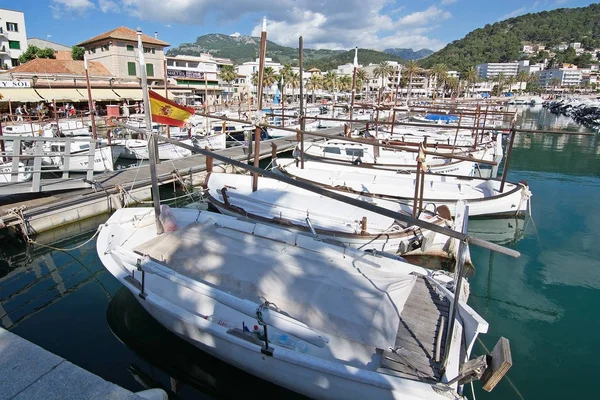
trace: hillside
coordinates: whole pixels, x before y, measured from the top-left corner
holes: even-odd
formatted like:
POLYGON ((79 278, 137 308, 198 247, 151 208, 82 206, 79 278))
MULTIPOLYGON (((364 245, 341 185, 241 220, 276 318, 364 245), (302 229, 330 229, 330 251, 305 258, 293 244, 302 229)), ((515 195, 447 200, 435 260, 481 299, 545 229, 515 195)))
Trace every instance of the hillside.
POLYGON ((401 48, 389 48, 384 50, 384 54, 385 53, 397 56, 405 60, 418 60, 426 57, 434 53, 431 49, 422 49, 415 51, 413 49, 401 48))
POLYGON ((498 22, 473 31, 468 34, 462 39, 452 42, 442 49, 423 60, 421 64, 426 68, 438 63, 444 63, 451 69, 462 71, 477 64, 488 62, 506 62, 520 59, 520 48, 525 43, 532 43, 543 44, 548 48, 563 42, 581 42, 583 46, 590 49, 600 47, 600 4, 593 4, 587 7, 568 9, 564 8, 554 10, 528 14, 498 22))
MULTIPOLYGON (((235 65, 258 58, 260 38, 245 36, 232 36, 220 34, 207 34, 197 38, 194 43, 183 43, 167 52, 169 56, 180 55, 198 55, 203 52, 208 52, 214 56, 219 57, 230 58, 235 65)), ((354 50, 345 51, 341 50, 329 50, 325 49, 317 50, 304 48, 304 68, 309 69, 314 67, 324 70, 335 68, 339 65, 353 61, 354 50)), ((289 63, 294 66, 298 66, 298 48, 281 46, 267 39, 267 57, 272 58, 274 62, 289 63)), ((390 60, 395 61, 403 61, 400 57, 373 50, 359 49, 359 62, 364 65, 390 60)))

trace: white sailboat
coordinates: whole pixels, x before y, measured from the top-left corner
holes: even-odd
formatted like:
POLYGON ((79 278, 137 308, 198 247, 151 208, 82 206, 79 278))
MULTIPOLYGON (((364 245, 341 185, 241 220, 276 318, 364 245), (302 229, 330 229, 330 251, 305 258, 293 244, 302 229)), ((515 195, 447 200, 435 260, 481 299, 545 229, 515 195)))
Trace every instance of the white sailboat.
MULTIPOLYGON (((136 160, 145 160, 149 159, 148 144, 147 140, 135 139, 122 139, 112 141, 124 146, 124 151, 120 158, 136 160)), ((182 143, 199 148, 208 148, 214 150, 224 149, 226 146, 226 135, 222 133, 208 136, 197 136, 190 139, 185 139, 181 140, 182 143)), ((163 160, 167 160, 183 158, 194 154, 191 150, 179 147, 170 143, 158 143, 158 149, 159 159, 163 160)))
MULTIPOLYGON (((66 149, 66 142, 51 141, 44 143, 44 147, 46 156, 42 159, 44 163, 58 166, 59 169, 77 172, 84 172, 88 170, 89 162, 90 142, 80 141, 74 141, 70 143, 70 153, 67 157, 65 153, 66 149)), ((98 172, 114 171, 114 164, 124 149, 117 144, 108 146, 106 141, 102 140, 98 140, 94 152, 93 162, 94 166, 93 171, 98 172)))
MULTIPOLYGON (((500 181, 461 176, 430 174, 425 174, 423 201, 426 209, 433 209, 445 204, 452 213, 458 200, 467 201, 471 216, 518 216, 527 214, 531 193, 526 182, 512 183, 506 181, 504 190, 500 192, 500 181)), ((304 170, 299 166, 297 161, 292 159, 276 159, 276 167, 278 171, 308 182, 345 193, 360 194, 364 196, 394 200, 412 206, 415 190, 416 173, 400 174, 393 171, 377 170, 313 161, 304 161, 304 170)))
MULTIPOLYGON (((12 183, 13 170, 13 166, 12 162, 0 162, 0 184, 7 183, 12 183)), ((33 166, 28 166, 21 162, 19 162, 18 167, 16 182, 22 182, 29 181, 32 177, 33 166)))
POLYGON ((98 256, 109 272, 138 297, 140 304, 165 327, 208 353, 252 374, 313 398, 363 399, 367 398, 436 399, 458 398, 460 389, 456 382, 450 383, 468 357, 478 333, 487 332, 488 324, 462 300, 458 303, 458 314, 464 323, 456 325, 460 332, 445 340, 446 332, 439 330, 439 318, 448 319, 447 311, 455 296, 446 287, 453 279, 445 274, 435 275, 430 271, 401 261, 333 244, 283 229, 204 211, 173 209, 165 225, 179 229, 157 236, 153 208, 120 209, 102 226, 97 243, 98 256), (440 351, 447 347, 450 354, 445 370, 441 372, 440 351), (436 347, 436 336, 441 338, 440 346, 436 347))
MULTIPOLYGON (((209 201, 224 214, 242 217, 314 235, 324 240, 332 240, 357 249, 383 251, 402 255, 419 247, 422 255, 426 257, 430 254, 443 255, 444 261, 457 256, 452 252, 456 250, 449 237, 372 212, 313 193, 274 179, 259 177, 256 191, 252 191, 252 176, 248 175, 217 173, 209 173, 205 184, 209 201)), ((396 202, 356 195, 353 197, 408 216, 411 208, 396 202)), ((418 218, 430 223, 445 227, 452 227, 452 222, 432 213, 424 212, 418 218)))

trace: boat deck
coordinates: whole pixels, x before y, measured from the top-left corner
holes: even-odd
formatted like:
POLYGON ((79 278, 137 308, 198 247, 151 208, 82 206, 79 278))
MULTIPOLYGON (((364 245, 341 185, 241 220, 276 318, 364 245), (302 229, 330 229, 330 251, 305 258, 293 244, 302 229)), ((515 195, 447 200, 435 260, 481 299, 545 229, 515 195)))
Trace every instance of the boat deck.
POLYGON ((435 344, 439 332, 441 317, 444 316, 446 321, 442 337, 439 360, 441 360, 444 351, 450 303, 448 299, 437 293, 436 288, 425 277, 418 277, 417 281, 406 302, 401 314, 400 325, 395 344, 396 348, 393 352, 389 349, 382 352, 378 372, 399 376, 411 379, 430 381, 440 381, 440 362, 435 362, 435 344))

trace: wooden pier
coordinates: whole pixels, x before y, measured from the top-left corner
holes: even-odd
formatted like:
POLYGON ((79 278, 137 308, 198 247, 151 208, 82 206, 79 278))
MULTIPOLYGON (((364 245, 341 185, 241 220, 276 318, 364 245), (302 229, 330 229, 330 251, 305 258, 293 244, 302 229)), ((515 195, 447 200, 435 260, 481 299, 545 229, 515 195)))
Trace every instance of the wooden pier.
MULTIPOLYGON (((88 187, 81 189, 47 193, 31 199, 31 194, 17 194, 0 197, 0 227, 20 227, 22 233, 28 236, 97 215, 110 212, 151 198, 150 189, 151 185, 149 165, 141 165, 135 167, 94 175, 91 180, 85 176, 79 179, 71 178, 62 181, 63 187, 69 179, 75 186, 85 182, 88 187)), ((206 158, 201 155, 194 155, 180 159, 163 161, 156 166, 158 175, 159 184, 166 184, 185 179, 190 186, 202 184, 206 169, 206 158)), ((271 143, 276 144, 278 154, 293 149, 296 144, 295 137, 286 137, 261 142, 260 160, 272 156, 271 143)), ((237 146, 218 151, 218 153, 235 160, 242 161, 249 159, 247 146, 237 146)), ((341 134, 341 128, 331 128, 318 131, 330 135, 341 134)), ((305 140, 310 141, 318 140, 322 138, 306 135, 305 140)))

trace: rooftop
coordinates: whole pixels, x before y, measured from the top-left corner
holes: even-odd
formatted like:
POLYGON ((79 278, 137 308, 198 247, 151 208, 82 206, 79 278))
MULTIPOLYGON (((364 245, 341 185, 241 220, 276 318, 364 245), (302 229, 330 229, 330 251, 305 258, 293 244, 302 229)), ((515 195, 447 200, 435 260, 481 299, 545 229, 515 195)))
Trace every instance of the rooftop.
MULTIPOLYGON (((85 75, 84 61, 78 60, 48 59, 41 58, 37 58, 13 68, 9 72, 13 74, 23 73, 28 74, 51 74, 74 75, 85 75)), ((88 71, 90 75, 111 77, 112 75, 103 65, 97 62, 88 62, 88 71)))
MULTIPOLYGON (((122 26, 112 30, 96 36, 77 44, 77 46, 83 46, 90 44, 103 40, 108 39, 117 39, 137 42, 137 33, 135 30, 122 26)), ((143 43, 159 45, 165 47, 170 46, 170 44, 168 43, 150 36, 142 33, 141 38, 143 43)))

